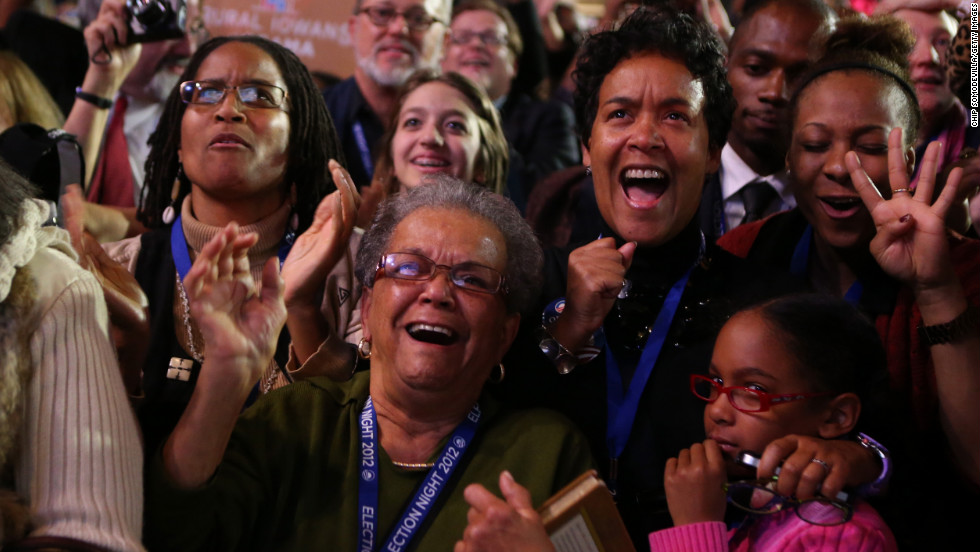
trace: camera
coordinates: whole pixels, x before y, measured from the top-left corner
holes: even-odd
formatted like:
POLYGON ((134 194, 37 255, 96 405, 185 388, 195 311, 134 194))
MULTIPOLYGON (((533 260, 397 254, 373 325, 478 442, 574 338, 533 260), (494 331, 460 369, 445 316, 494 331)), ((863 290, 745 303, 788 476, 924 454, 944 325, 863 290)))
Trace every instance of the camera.
POLYGON ((126 4, 129 14, 129 42, 151 42, 182 37, 185 33, 186 25, 186 5, 185 0, 127 0, 126 4))

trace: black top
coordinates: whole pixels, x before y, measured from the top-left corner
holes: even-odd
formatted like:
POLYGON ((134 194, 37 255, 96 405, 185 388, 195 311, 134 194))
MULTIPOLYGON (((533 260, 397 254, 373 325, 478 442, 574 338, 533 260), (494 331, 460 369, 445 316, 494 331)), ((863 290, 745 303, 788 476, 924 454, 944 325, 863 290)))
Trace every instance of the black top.
MULTIPOLYGON (((137 418, 143 435, 144 449, 147 455, 155 453, 172 431, 190 400, 199 374, 200 364, 195 361, 189 381, 181 381, 166 377, 172 356, 193 361, 191 355, 179 343, 176 336, 173 306, 176 281, 176 269, 171 250, 170 234, 171 225, 148 232, 140 236, 141 247, 134 276, 147 296, 150 331, 142 377, 144 398, 137 403, 137 418)), ((289 334, 284 326, 280 335, 274 359, 280 367, 284 367, 288 359, 289 334)), ((249 398, 248 404, 254 401, 257 396, 255 390, 249 398)))
POLYGON ((350 77, 324 92, 323 96, 332 119, 344 151, 345 160, 337 160, 345 166, 358 189, 370 185, 373 177, 373 169, 369 172, 362 161, 362 155, 354 130, 355 123, 360 122, 370 154, 372 165, 376 162, 378 150, 384 131, 384 124, 373 111, 363 96, 354 78, 350 77))
MULTIPOLYGON (((642 395, 629 442, 618 463, 618 506, 638 550, 648 550, 648 532, 672 526, 663 492, 663 472, 666 460, 685 448, 704 439, 703 413, 704 403, 689 393, 689 374, 707 372, 716 333, 733 312, 752 303, 787 292, 799 290, 802 284, 784 275, 757 269, 736 257, 708 243, 686 287, 659 358, 642 395)), ((497 389, 505 400, 524 405, 539 405, 555 408, 570 417, 586 434, 604 478, 609 476, 609 453, 606 446, 606 365, 604 353, 562 377, 537 348, 542 307, 566 293, 568 255, 574 246, 546 252, 543 293, 534 308, 524 315, 520 334, 504 361, 508 377, 497 389)), ((605 335, 619 363, 625 385, 634 371, 643 343, 671 285, 699 258, 702 240, 696 221, 691 223, 681 234, 662 247, 638 249, 626 277, 633 283, 630 296, 617 301, 604 324, 605 335)), ((602 234, 616 237, 617 246, 625 242, 606 227, 602 234)))

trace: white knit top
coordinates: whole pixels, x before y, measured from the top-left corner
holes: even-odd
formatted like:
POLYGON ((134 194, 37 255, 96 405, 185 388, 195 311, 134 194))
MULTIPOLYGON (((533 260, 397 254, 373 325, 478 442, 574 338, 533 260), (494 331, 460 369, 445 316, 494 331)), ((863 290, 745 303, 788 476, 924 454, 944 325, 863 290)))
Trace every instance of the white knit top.
POLYGON ((114 348, 108 335, 107 308, 97 280, 77 264, 66 233, 60 229, 39 227, 46 209, 30 201, 24 206, 26 222, 0 250, 0 283, 9 282, 14 270, 26 265, 36 282, 37 299, 35 305, 40 322, 30 341, 34 372, 24 397, 25 407, 20 453, 15 465, 16 491, 30 503, 35 529, 30 535, 70 537, 113 550, 143 550, 140 540, 142 521, 142 454, 136 423, 122 384, 114 348))

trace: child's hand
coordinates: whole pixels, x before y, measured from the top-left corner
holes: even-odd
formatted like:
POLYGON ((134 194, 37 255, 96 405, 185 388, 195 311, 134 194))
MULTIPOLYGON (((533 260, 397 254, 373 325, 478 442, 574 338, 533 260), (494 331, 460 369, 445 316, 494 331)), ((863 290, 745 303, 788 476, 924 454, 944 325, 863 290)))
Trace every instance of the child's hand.
POLYGON ((666 464, 664 480, 668 507, 675 526, 708 521, 723 521, 726 504, 726 494, 723 487, 726 481, 726 464, 721 450, 715 441, 708 439, 703 444, 695 444, 691 447, 680 452, 677 458, 670 458, 666 464))

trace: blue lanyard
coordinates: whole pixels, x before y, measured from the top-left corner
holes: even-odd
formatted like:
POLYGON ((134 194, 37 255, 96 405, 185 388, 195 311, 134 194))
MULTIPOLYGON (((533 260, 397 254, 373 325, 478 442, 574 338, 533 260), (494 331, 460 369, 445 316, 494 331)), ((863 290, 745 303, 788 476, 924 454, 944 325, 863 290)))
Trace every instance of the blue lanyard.
MULTIPOLYGON (((475 434, 481 415, 479 405, 475 404, 467 416, 454 430, 440 456, 428 473, 388 537, 382 549, 386 551, 396 552, 407 549, 449 480, 475 434)), ((369 395, 360 416, 360 456, 361 464, 358 511, 358 552, 373 552, 375 548, 379 496, 378 475, 379 454, 376 427, 377 421, 372 399, 369 395)))
MULTIPOLYGON (((179 214, 173 225, 171 232, 171 249, 176 269, 182 282, 184 280, 192 265, 188 248, 182 226, 182 215, 179 214)), ((292 230, 288 230, 280 243, 277 255, 280 262, 280 269, 288 255, 295 240, 295 232, 292 230)))
POLYGON ((635 373, 630 382, 628 390, 624 392, 620 370, 610 347, 606 345, 607 405, 607 447, 611 461, 608 485, 615 495, 616 490, 617 468, 618 460, 627 444, 637 412, 641 396, 660 354, 668 332, 680 304, 681 298, 695 263, 672 285, 656 318, 651 332, 645 344, 635 373))
MULTIPOLYGON (((813 238, 813 229, 812 225, 808 224, 795 247, 791 258, 790 267, 790 273, 801 278, 806 278, 809 258, 810 245, 813 238)), ((856 280, 848 289, 843 299, 850 304, 854 306, 858 306, 863 292, 863 284, 858 280, 856 280)))
POLYGON ((354 134, 355 142, 358 148, 363 167, 368 178, 373 178, 374 170, 372 156, 370 150, 363 127, 360 121, 355 121, 352 125, 352 130, 354 134))

